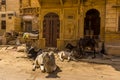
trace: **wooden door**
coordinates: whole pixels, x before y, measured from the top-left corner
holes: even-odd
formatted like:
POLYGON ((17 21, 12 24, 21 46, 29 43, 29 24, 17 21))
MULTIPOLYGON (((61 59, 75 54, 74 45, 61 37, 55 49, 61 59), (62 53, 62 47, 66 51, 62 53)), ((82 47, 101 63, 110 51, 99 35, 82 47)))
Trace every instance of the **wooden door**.
POLYGON ((53 13, 50 13, 44 16, 43 27, 43 37, 46 39, 45 43, 46 41, 45 45, 46 43, 46 47, 57 47, 57 38, 59 38, 59 29, 60 25, 59 16, 57 14, 53 13))

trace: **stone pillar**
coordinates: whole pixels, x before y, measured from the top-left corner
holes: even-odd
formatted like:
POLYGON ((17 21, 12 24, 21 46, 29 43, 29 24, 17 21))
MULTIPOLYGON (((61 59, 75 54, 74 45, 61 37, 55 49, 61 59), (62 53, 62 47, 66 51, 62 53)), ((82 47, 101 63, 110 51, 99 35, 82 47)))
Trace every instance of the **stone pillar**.
POLYGON ((40 7, 39 16, 39 38, 38 43, 39 41, 39 47, 41 48, 45 48, 45 39, 42 37, 43 33, 42 34, 43 30, 43 25, 44 15, 41 14, 41 9, 40 7))
POLYGON ((60 20, 60 34, 59 32, 60 37, 61 38, 57 39, 57 48, 62 49, 64 46, 64 21, 63 16, 64 18, 64 14, 63 7, 60 12, 59 18, 60 20))

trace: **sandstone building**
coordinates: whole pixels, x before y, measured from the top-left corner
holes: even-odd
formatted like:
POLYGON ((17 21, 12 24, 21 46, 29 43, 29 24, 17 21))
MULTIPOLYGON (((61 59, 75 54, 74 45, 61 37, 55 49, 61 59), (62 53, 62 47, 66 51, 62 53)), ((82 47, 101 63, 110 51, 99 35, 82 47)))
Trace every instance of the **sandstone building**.
POLYGON ((38 45, 42 48, 47 47, 55 47, 62 48, 69 42, 73 44, 75 46, 80 37, 93 35, 95 38, 103 40, 107 42, 114 40, 112 41, 120 40, 120 0, 20 0, 20 6, 21 6, 20 10, 22 18, 22 30, 25 31, 39 30, 39 41, 40 45, 38 45))
POLYGON ((19 5, 19 0, 14 1, 16 0, 0 0, 0 35, 3 35, 4 32, 9 32, 13 30, 21 31, 20 30, 20 21, 21 23, 20 19, 19 14, 20 3, 19 5))

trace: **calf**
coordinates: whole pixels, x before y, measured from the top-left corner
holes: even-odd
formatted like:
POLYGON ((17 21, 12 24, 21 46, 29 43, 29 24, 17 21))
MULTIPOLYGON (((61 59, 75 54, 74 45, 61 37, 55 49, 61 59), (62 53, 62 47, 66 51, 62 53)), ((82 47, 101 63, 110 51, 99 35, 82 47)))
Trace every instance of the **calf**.
POLYGON ((59 52, 58 53, 59 58, 61 61, 65 61, 63 60, 66 59, 69 61, 72 60, 76 61, 74 54, 74 51, 69 51, 71 52, 67 51, 61 51, 59 52))

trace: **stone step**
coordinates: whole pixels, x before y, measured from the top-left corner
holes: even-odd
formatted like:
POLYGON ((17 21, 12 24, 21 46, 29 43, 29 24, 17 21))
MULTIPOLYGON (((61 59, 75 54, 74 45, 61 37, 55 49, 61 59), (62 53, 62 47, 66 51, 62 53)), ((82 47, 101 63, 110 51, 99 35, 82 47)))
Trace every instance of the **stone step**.
POLYGON ((111 55, 115 55, 120 56, 120 45, 106 45, 106 52, 111 55))

